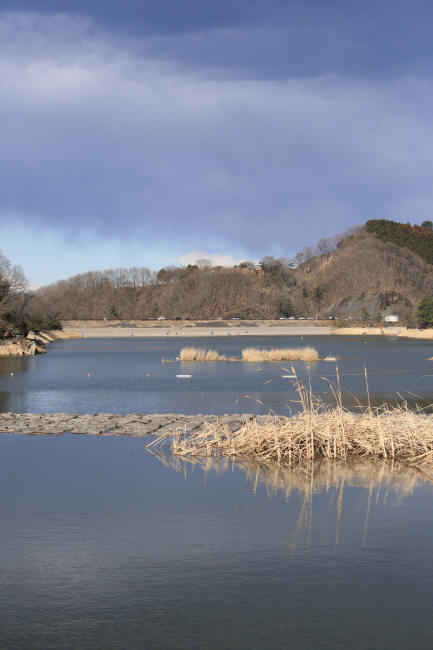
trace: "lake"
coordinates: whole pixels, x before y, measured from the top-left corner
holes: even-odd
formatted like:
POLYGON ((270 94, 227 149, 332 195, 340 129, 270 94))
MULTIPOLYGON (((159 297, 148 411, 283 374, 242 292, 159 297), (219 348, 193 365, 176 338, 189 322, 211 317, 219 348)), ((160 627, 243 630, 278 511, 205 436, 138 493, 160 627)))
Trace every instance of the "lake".
MULTIPOLYGON (((0 572, 0 646, 3 650, 196 649, 364 649, 431 648, 433 644, 432 601, 433 486, 430 477, 411 469, 385 463, 346 465, 320 463, 291 469, 244 464, 209 458, 183 461, 164 452, 153 455, 144 448, 149 439, 70 435, 4 435, 0 435, 0 572)), ((0 409, 19 412, 263 413, 271 409, 286 415, 297 408, 294 387, 283 364, 209 363, 195 364, 161 363, 178 355, 181 346, 196 344, 195 340, 138 339, 130 338, 55 342, 44 356, 0 360, 0 409), (189 379, 178 379, 175 374, 191 374, 189 379)), ((400 396, 412 404, 433 402, 432 343, 423 341, 321 336, 300 338, 215 338, 198 343, 238 357, 243 347, 315 346, 321 356, 336 355, 347 405, 365 399, 364 363, 373 404, 400 396)), ((336 363, 293 364, 302 380, 327 399, 336 375, 336 363)))
POLYGON ((0 646, 3 650, 54 649, 175 648, 271 648, 381 648, 431 648, 433 641, 431 614, 433 587, 431 547, 433 536, 432 485, 417 473, 381 465, 332 467, 320 465, 292 471, 217 463, 190 464, 168 457, 157 458, 145 452, 143 439, 115 437, 1 435, 0 440, 1 535, 0 540, 0 646))
POLYGON ((182 346, 210 347, 229 356, 240 356, 243 347, 292 347, 310 345, 318 349, 320 357, 337 356, 345 402, 349 406, 366 401, 364 363, 367 369, 371 401, 375 404, 395 399, 399 395, 411 403, 433 403, 433 362, 427 359, 433 355, 433 342, 387 337, 310 336, 306 337, 232 337, 205 339, 140 338, 71 340, 51 343, 45 356, 0 359, 0 410, 19 412, 77 412, 158 413, 175 412, 184 414, 265 413, 271 410, 285 415, 297 408, 293 382, 281 375, 290 374, 292 364, 303 382, 311 381, 313 389, 326 400, 331 398, 330 388, 336 380, 336 363, 322 361, 309 365, 302 363, 186 363, 162 363, 161 359, 176 359, 182 346), (188 379, 177 378, 176 374, 192 374, 188 379))

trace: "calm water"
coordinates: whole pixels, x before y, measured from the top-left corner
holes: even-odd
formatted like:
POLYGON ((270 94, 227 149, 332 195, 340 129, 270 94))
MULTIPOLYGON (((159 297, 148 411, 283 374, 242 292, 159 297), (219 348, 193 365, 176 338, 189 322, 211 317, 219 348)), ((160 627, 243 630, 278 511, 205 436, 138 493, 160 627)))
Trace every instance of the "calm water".
MULTIPOLYGON (((320 336, 315 337, 250 337, 214 337, 210 339, 148 339, 144 338, 100 339, 57 342, 49 346, 47 355, 17 359, 0 359, 0 410, 20 412, 136 412, 143 413, 162 412, 197 413, 266 412, 271 409, 283 414, 296 407, 292 401, 297 398, 290 379, 282 378, 291 364, 204 363, 200 364, 161 363, 161 359, 175 359, 183 345, 208 346, 230 356, 239 356, 242 348, 247 346, 278 347, 312 345, 318 349, 320 356, 332 355, 341 358, 338 364, 347 403, 353 403, 352 393, 357 399, 365 400, 364 362, 367 368, 372 402, 394 399, 398 393, 411 402, 433 401, 433 362, 427 360, 433 353, 432 342, 376 337, 357 338, 320 336), (178 379, 175 374, 192 374, 191 379, 178 379)), ((313 389, 325 397, 331 382, 336 380, 335 363, 319 362, 310 366, 313 389)), ((308 381, 308 365, 296 362, 295 369, 302 381, 308 381)))
MULTIPOLYGON (((0 648, 7 650, 51 649, 172 648, 432 648, 433 636, 431 618, 433 513, 432 484, 418 474, 382 465, 337 468, 324 465, 293 472, 249 466, 182 463, 169 456, 157 457, 145 452, 143 439, 52 436, 0 435, 0 648)), ((161 363, 161 358, 174 358, 189 340, 132 339, 67 341, 51 345, 46 356, 0 360, 0 409, 10 411, 230 413, 275 410, 286 414, 296 393, 279 364, 214 363, 200 364, 161 363), (178 373, 192 374, 191 380, 176 379, 178 373)), ((432 344, 415 341, 319 337, 290 340, 290 345, 313 344, 321 355, 337 355, 344 388, 361 398, 364 393, 363 372, 365 362, 373 401, 395 398, 397 392, 411 401, 433 400, 432 344)), ((201 342, 233 357, 246 345, 285 346, 288 339, 216 339, 201 342)), ((320 362, 310 366, 313 389, 324 394, 335 377, 335 364, 320 362)), ((306 364, 294 364, 302 380, 309 380, 306 364)))
POLYGON ((431 613, 433 590, 432 540, 433 536, 432 485, 413 473, 392 471, 382 465, 338 469, 320 465, 302 472, 260 471, 256 468, 185 466, 168 457, 161 460, 146 453, 143 439, 66 436, 57 437, 0 435, 0 515, 2 526, 0 538, 0 646, 2 650, 148 648, 314 648, 432 648, 433 640, 431 613))

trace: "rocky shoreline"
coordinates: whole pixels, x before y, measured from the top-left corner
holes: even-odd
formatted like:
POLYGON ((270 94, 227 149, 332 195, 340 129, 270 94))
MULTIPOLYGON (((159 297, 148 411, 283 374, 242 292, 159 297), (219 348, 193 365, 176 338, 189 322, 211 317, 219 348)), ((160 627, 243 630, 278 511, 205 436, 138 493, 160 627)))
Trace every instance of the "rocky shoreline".
POLYGON ((46 344, 50 343, 56 340, 63 339, 82 338, 79 333, 60 330, 51 330, 48 332, 29 332, 26 337, 17 337, 0 339, 0 357, 10 357, 31 356, 37 354, 44 354, 46 351, 46 344))

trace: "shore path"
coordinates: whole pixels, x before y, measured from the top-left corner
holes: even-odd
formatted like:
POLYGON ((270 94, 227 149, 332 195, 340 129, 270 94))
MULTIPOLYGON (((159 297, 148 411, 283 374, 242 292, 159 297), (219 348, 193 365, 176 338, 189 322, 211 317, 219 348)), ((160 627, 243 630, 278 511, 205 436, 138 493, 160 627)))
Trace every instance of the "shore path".
POLYGON ((155 324, 150 323, 145 325, 141 322, 121 322, 112 324, 89 322, 70 321, 63 324, 64 329, 88 338, 134 337, 186 337, 191 338, 237 336, 294 336, 327 335, 331 334, 331 329, 328 325, 314 323, 304 324, 289 322, 282 324, 278 321, 264 324, 257 322, 244 322, 222 323, 168 321, 155 324))
POLYGON ((0 433, 61 435, 67 433, 90 435, 119 436, 131 436, 135 437, 158 436, 173 433, 180 430, 187 432, 199 432, 205 424, 218 422, 226 424, 232 434, 246 422, 254 419, 260 424, 264 423, 269 416, 263 415, 241 414, 218 416, 214 415, 152 414, 148 415, 140 414, 121 415, 117 414, 65 414, 11 413, 0 413, 0 433))
POLYGON ((423 330, 399 326, 381 327, 358 326, 354 327, 335 327, 328 321, 294 321, 288 320, 258 321, 110 321, 98 320, 100 321, 62 321, 64 335, 56 338, 68 338, 68 334, 78 337, 90 338, 159 337, 173 337, 204 338, 234 336, 250 336, 269 337, 333 335, 366 336, 386 336, 433 340, 433 328, 423 330))

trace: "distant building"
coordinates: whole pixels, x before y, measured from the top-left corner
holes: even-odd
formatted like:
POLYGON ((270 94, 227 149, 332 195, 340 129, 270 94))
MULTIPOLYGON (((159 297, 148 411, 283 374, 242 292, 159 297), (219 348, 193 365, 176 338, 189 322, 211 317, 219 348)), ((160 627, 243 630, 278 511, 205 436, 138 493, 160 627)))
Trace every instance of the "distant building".
POLYGON ((384 321, 386 322, 395 323, 399 321, 399 316, 395 314, 391 314, 389 315, 385 315, 384 317, 384 321))

